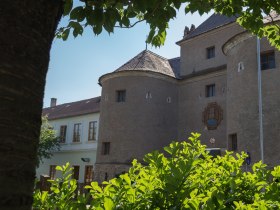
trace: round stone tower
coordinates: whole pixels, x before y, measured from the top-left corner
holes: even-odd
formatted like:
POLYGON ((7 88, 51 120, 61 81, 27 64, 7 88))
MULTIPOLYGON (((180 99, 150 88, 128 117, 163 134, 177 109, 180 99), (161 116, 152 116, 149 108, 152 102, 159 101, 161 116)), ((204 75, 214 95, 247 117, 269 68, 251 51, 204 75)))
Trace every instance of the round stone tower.
POLYGON ((168 145, 172 140, 176 140, 177 136, 177 117, 178 93, 176 75, 171 67, 169 60, 161 57, 149 51, 145 50, 112 73, 107 74, 100 77, 99 81, 102 88, 102 93, 100 117, 99 138, 95 168, 95 180, 100 182, 112 178, 125 171, 131 166, 131 161, 135 158, 141 161, 145 154, 154 150, 159 150, 168 145))
MULTIPOLYGON (((224 44, 223 50, 227 57, 227 124, 228 148, 233 150, 249 152, 252 163, 261 160, 259 108, 258 76, 257 53, 257 41, 256 37, 247 32, 244 32, 235 36, 224 44)), ((266 39, 262 39, 260 44, 262 77, 262 94, 263 122, 264 162, 269 165, 280 164, 280 120, 280 90, 279 92, 280 84, 280 71, 279 67, 280 63, 280 57, 279 52, 269 45, 266 39)))

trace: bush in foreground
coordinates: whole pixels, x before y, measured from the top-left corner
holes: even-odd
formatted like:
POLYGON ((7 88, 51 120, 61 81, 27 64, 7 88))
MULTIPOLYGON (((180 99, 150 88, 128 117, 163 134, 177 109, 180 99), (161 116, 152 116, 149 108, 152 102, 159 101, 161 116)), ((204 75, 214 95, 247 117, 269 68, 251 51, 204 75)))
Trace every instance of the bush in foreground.
MULTIPOLYGON (((274 170, 268 170, 265 165, 260 162, 253 165, 252 172, 244 172, 242 168, 246 155, 245 153, 237 154, 233 156, 232 152, 227 152, 224 156, 213 158, 205 150, 205 146, 200 143, 198 134, 193 133, 188 142, 173 142, 169 146, 164 148, 166 154, 160 153, 156 151, 145 156, 144 160, 148 165, 145 166, 135 160, 133 162, 129 172, 107 182, 103 182, 104 187, 100 187, 97 182, 92 182, 90 186, 85 187, 89 189, 92 199, 87 209, 104 209, 106 210, 117 209, 129 210, 134 209, 246 209, 280 209, 280 204, 279 200, 280 194, 280 166, 274 167, 274 170)), ((86 204, 87 200, 84 195, 75 196, 75 190, 77 187, 76 181, 71 179, 68 165, 56 169, 63 171, 64 177, 52 182, 51 192, 49 193, 36 191, 34 195, 34 207, 41 209, 86 209, 86 204)))

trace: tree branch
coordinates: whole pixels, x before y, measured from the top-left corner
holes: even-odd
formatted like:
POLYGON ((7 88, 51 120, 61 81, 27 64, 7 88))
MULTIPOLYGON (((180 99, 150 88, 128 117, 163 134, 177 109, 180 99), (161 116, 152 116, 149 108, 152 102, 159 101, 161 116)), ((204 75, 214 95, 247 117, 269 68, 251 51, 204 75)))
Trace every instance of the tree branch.
POLYGON ((116 28, 131 28, 135 26, 137 24, 144 21, 144 19, 137 21, 131 25, 129 26, 113 26, 116 28))

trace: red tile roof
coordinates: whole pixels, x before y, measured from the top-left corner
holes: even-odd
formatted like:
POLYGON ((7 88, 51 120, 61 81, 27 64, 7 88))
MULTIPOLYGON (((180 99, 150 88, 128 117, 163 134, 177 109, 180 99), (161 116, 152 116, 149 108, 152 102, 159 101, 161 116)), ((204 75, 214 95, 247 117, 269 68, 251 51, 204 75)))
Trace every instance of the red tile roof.
POLYGON ((100 103, 101 97, 94 97, 96 98, 87 99, 79 101, 68 103, 63 104, 52 107, 44 108, 42 112, 43 116, 47 115, 49 120, 71 117, 76 116, 93 113, 96 113, 100 111, 100 103))

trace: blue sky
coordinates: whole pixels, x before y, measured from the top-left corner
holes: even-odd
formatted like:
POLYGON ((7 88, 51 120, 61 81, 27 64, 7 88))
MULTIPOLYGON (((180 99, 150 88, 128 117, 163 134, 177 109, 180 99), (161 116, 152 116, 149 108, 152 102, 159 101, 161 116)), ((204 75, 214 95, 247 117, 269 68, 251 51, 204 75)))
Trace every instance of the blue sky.
MULTIPOLYGON (((114 33, 109 35, 107 32, 102 32, 99 36, 95 36, 90 30, 85 30, 84 35, 74 38, 70 36, 66 42, 55 38, 51 51, 51 55, 45 90, 44 107, 49 107, 51 97, 57 98, 57 104, 66 103, 100 96, 101 92, 101 88, 98 84, 98 78, 102 75, 113 71, 145 49, 145 40, 149 30, 149 26, 144 23, 141 23, 130 29, 116 29, 114 33)), ((172 58, 180 56, 180 49, 176 42, 182 39, 183 33, 185 26, 190 27, 193 23, 196 27, 203 21, 210 16, 210 14, 202 16, 197 14, 191 15, 186 15, 181 10, 176 18, 169 23, 169 29, 167 33, 167 38, 164 46, 160 48, 156 48, 149 45, 148 49, 166 58, 172 58)), ((61 25, 66 25, 67 19, 62 20, 61 25)))

